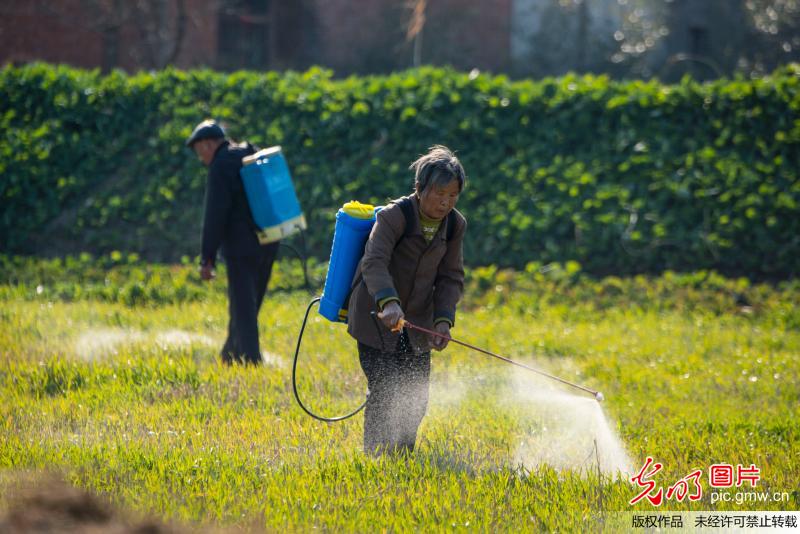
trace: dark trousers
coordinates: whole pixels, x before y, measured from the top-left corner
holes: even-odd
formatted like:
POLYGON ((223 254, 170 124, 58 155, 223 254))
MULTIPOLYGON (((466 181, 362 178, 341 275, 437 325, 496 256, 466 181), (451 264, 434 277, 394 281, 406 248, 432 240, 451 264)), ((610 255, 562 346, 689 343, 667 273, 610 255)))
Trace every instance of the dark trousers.
POLYGON ((360 363, 368 382, 368 388, 364 424, 364 451, 370 454, 380 454, 384 452, 413 452, 418 428, 426 412, 429 392, 430 360, 430 352, 414 353, 409 344, 407 334, 403 333, 394 350, 387 352, 370 347, 359 342, 358 346, 360 363))
POLYGON ((228 336, 221 352, 222 361, 227 364, 238 363, 260 364, 262 360, 259 346, 257 317, 267 288, 279 244, 274 243, 260 247, 257 254, 250 256, 233 256, 226 259, 229 305, 229 317, 228 336))

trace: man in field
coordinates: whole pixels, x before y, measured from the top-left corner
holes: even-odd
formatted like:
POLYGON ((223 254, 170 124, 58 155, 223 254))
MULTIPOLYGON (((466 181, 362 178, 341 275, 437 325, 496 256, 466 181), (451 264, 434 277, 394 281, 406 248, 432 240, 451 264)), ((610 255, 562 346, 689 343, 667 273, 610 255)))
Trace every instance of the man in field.
POLYGON ((239 172, 242 166, 242 158, 255 152, 256 148, 246 142, 238 144, 228 140, 222 127, 211 119, 199 123, 185 143, 193 149, 202 163, 209 168, 205 197, 200 273, 202 279, 207 281, 214 278, 217 253, 221 249, 227 269, 229 308, 228 336, 221 351, 222 361, 226 364, 238 363, 261 364, 262 358, 259 347, 257 318, 266 290, 279 243, 260 245, 256 235, 257 227, 253 219, 239 172))

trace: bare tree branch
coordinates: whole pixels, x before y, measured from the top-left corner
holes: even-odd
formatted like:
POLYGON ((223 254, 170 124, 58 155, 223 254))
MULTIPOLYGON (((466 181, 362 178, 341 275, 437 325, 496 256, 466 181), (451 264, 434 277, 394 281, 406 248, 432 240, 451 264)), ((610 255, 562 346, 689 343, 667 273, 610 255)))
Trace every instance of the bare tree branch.
POLYGON ((413 41, 414 45, 413 60, 413 66, 418 67, 421 63, 422 37, 426 19, 427 0, 412 0, 412 13, 408 25, 406 35, 406 41, 409 42, 413 41))
POLYGON ((177 11, 175 37, 172 49, 167 57, 166 62, 168 64, 174 63, 181 51, 185 35, 187 19, 185 5, 185 0, 176 0, 176 7, 177 11))

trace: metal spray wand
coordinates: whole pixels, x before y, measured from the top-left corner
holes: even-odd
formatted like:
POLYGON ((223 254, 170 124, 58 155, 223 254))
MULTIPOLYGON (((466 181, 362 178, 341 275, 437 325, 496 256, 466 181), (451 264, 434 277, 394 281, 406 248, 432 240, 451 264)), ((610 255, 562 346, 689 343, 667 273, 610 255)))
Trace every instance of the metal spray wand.
POLYGON ((405 327, 416 330, 434 336, 445 339, 449 341, 476 351, 493 357, 562 383, 590 394, 599 402, 603 401, 604 397, 602 393, 581 385, 573 383, 561 378, 492 352, 475 346, 432 330, 427 329, 413 324, 403 319, 402 318, 392 331, 398 331, 405 327))

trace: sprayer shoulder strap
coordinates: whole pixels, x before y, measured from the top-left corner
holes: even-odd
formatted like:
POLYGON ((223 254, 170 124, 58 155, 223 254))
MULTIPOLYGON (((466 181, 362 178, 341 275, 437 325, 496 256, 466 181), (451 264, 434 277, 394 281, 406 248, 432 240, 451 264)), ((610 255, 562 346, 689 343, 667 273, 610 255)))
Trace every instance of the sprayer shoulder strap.
MULTIPOLYGON (((404 197, 401 199, 393 203, 397 204, 401 209, 405 219, 405 228, 402 236, 395 246, 395 249, 402 240, 410 236, 414 227, 415 216, 413 203, 410 197, 404 197)), ((456 221, 456 214, 454 210, 451 210, 447 216, 446 227, 446 239, 448 243, 451 241, 455 231, 456 221)))
MULTIPOLYGON (((396 250, 400 243, 406 238, 411 235, 415 219, 414 207, 410 197, 404 197, 399 200, 391 202, 400 207, 405 219, 405 228, 403 234, 396 243, 394 249, 396 250)), ((451 241, 455 231, 456 221, 456 215, 455 210, 451 210, 447 217, 446 239, 448 243, 451 241)), ((347 309, 353 289, 363 281, 363 273, 359 272, 359 274, 353 282, 347 296, 343 307, 347 309)))

